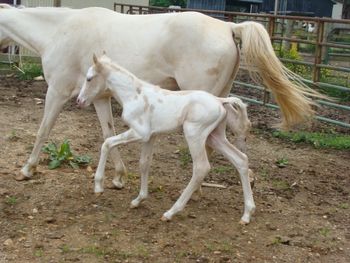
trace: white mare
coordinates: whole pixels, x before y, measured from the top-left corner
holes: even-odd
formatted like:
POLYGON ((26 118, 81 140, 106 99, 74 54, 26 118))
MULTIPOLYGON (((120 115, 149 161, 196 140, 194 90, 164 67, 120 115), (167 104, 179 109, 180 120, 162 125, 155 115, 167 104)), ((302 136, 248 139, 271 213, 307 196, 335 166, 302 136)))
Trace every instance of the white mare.
POLYGON ((148 149, 153 148, 155 136, 160 133, 169 132, 182 127, 191 155, 193 163, 193 174, 189 183, 179 198, 169 211, 163 214, 162 220, 169 220, 177 213, 183 210, 194 191, 198 189, 210 169, 206 148, 208 147, 222 154, 235 166, 239 173, 243 189, 244 199, 244 212, 240 223, 248 224, 255 209, 255 205, 248 176, 248 159, 246 155, 228 142, 225 132, 226 122, 231 122, 241 144, 245 144, 245 137, 251 126, 247 116, 246 107, 240 99, 234 97, 224 98, 219 98, 202 91, 168 91, 139 79, 128 71, 114 63, 105 55, 98 59, 94 55, 94 64, 89 68, 86 79, 77 99, 78 106, 89 106, 97 96, 113 96, 123 107, 122 118, 129 127, 128 131, 106 139, 101 148, 101 155, 95 177, 95 193, 102 193, 104 173, 108 154, 117 145, 140 141, 142 145, 142 150, 140 162, 141 184, 139 196, 131 202, 131 207, 136 207, 148 196, 148 177, 152 156, 152 152, 148 149))
MULTIPOLYGON (((125 15, 101 8, 72 9, 64 8, 30 8, 18 9, 0 3, 0 47, 8 45, 11 40, 41 55, 44 74, 48 85, 43 116, 33 149, 27 162, 16 177, 17 181, 30 178, 35 172, 41 149, 48 137, 64 104, 77 95, 83 83, 89 64, 89 59, 93 53, 101 54, 104 50, 120 65, 144 80, 170 90, 204 90, 221 97, 227 97, 239 67, 239 51, 234 38, 240 38, 243 44, 242 49, 245 67, 271 90, 281 108, 283 116, 283 123, 287 126, 298 122, 312 114, 311 101, 304 95, 309 94, 303 87, 288 80, 290 73, 282 65, 274 53, 268 34, 262 25, 255 22, 234 23, 224 22, 196 12, 147 15, 125 15)), ((110 101, 110 97, 100 97, 93 102, 101 125, 104 138, 115 135, 110 101)), ((114 149, 111 154, 116 172, 113 182, 116 187, 122 187, 124 183, 122 178, 125 173, 125 168, 118 151, 114 149)))

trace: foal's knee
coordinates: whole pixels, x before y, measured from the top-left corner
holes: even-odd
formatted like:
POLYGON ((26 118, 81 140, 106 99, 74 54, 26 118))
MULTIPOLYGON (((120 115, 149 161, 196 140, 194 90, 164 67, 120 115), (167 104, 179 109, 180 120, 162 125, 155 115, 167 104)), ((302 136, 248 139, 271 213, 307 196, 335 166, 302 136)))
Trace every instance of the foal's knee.
POLYGON ((210 169, 211 168, 209 163, 207 162, 199 164, 198 164, 194 167, 196 176, 195 181, 196 179, 196 183, 201 184, 207 174, 209 173, 210 169))

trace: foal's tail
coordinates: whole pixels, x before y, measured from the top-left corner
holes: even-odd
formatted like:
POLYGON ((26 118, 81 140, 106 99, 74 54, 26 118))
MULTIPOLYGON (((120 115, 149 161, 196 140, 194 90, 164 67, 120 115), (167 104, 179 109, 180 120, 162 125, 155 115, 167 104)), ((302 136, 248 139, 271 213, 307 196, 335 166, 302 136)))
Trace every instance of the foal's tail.
POLYGON ((302 81, 301 77, 287 69, 280 61, 275 54, 268 34, 264 26, 256 22, 244 22, 238 24, 230 23, 234 36, 242 40, 242 58, 245 66, 254 81, 262 83, 273 93, 276 101, 280 107, 283 115, 282 127, 286 128, 306 120, 314 114, 312 107, 315 104, 308 96, 323 98, 327 97, 307 87, 302 81))
POLYGON ((251 127, 251 123, 248 117, 247 109, 247 105, 246 104, 242 102, 242 100, 236 97, 228 97, 226 98, 220 98, 220 100, 223 104, 223 105, 226 110, 227 114, 226 118, 227 122, 227 124, 232 132, 237 136, 246 136, 249 131, 251 127))

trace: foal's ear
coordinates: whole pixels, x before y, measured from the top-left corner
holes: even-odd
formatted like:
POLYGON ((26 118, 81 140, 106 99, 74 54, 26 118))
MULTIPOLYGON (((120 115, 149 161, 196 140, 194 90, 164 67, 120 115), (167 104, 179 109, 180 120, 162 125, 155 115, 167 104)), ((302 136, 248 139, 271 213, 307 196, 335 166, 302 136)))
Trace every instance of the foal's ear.
POLYGON ((95 53, 93 55, 93 61, 96 66, 99 62, 97 57, 95 53))

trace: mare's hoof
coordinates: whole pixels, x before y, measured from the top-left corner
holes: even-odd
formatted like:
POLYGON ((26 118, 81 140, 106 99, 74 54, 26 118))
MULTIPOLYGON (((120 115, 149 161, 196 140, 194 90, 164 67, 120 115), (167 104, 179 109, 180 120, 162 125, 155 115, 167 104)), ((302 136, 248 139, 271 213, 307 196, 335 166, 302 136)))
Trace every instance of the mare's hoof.
POLYGON ((30 178, 32 177, 28 177, 21 173, 18 174, 13 178, 17 181, 24 181, 32 179, 30 178))

